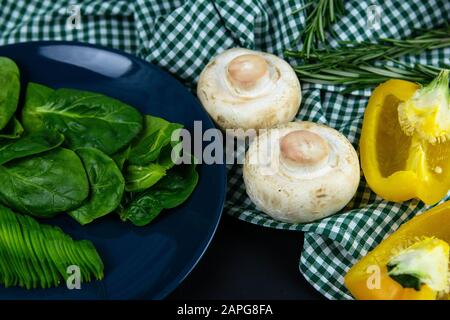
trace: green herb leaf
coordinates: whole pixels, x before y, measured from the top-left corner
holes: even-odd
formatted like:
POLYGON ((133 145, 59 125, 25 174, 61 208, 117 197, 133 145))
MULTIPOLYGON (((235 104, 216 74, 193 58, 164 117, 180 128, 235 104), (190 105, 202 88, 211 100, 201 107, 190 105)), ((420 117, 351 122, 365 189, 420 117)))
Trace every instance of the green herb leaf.
POLYGON ((420 35, 401 40, 393 39, 382 39, 378 42, 341 42, 341 46, 337 48, 326 47, 319 49, 312 49, 312 33, 305 32, 305 45, 302 51, 285 50, 285 56, 290 58, 301 59, 298 64, 294 65, 294 69, 301 77, 301 81, 324 84, 345 85, 350 86, 343 91, 344 93, 373 86, 392 78, 402 79, 425 84, 434 79, 443 68, 448 70, 449 66, 444 64, 439 67, 418 64, 412 65, 399 62, 394 59, 407 54, 419 54, 425 51, 437 48, 450 46, 450 25, 434 30, 422 31, 420 35), (375 61, 386 62, 393 62, 396 66, 375 64, 375 61))
POLYGON ((314 47, 316 47, 319 42, 325 42, 325 31, 331 24, 335 22, 337 18, 343 14, 344 10, 344 4, 343 0, 309 0, 305 6, 293 11, 293 14, 306 10, 306 25, 303 34, 303 51, 308 58, 314 47))

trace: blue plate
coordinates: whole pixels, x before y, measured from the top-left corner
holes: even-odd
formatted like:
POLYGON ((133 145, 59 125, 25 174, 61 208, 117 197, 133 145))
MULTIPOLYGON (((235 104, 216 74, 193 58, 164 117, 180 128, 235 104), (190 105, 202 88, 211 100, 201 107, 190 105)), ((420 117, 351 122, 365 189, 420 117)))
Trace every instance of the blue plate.
MULTIPOLYGON (((64 283, 59 288, 31 290, 0 287, 0 299, 125 299, 140 298, 161 299, 177 287, 198 262, 213 236, 221 216, 226 190, 226 171, 224 165, 199 165, 198 169, 200 176, 199 184, 190 199, 180 207, 164 212, 151 224, 145 227, 135 227, 128 223, 122 223, 117 216, 111 215, 83 227, 65 215, 53 219, 39 221, 60 226, 64 231, 76 239, 89 239, 94 243, 105 263, 105 280, 82 285, 80 290, 68 290, 64 283)), ((215 126, 194 96, 175 79, 157 67, 126 53, 96 46, 70 42, 33 42, 0 47, 0 56, 7 56, 14 60, 20 68, 22 85, 22 101, 26 86, 29 80, 55 88, 66 87, 99 92, 123 101, 137 108, 143 113, 162 117, 170 121, 181 123, 192 132, 194 121, 202 121, 203 131, 215 126)))

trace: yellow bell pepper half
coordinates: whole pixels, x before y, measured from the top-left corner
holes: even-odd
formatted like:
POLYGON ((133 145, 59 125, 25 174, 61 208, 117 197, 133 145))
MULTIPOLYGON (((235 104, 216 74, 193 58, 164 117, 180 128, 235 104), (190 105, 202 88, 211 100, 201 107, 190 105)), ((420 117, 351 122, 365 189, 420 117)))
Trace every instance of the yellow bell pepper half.
MULTIPOLYGON (((372 251, 353 266, 345 276, 344 283, 351 293, 356 299, 367 300, 435 300, 437 297, 437 292, 433 291, 428 285, 422 285, 419 291, 412 288, 403 288, 401 285, 388 275, 387 265, 391 258, 406 248, 418 241, 427 237, 440 239, 450 244, 450 201, 448 201, 422 214, 415 217, 408 222, 404 224, 395 232, 382 242, 372 251)), ((449 299, 448 295, 440 298, 449 299)))
POLYGON ((434 145, 416 135, 408 136, 402 131, 398 117, 398 107, 400 103, 411 98, 419 87, 416 83, 400 80, 390 80, 376 87, 371 97, 365 112, 360 142, 360 150, 361 166, 367 182, 373 191, 386 200, 400 202, 414 198, 418 198, 427 204, 435 204, 445 196, 450 188, 450 141, 434 145))

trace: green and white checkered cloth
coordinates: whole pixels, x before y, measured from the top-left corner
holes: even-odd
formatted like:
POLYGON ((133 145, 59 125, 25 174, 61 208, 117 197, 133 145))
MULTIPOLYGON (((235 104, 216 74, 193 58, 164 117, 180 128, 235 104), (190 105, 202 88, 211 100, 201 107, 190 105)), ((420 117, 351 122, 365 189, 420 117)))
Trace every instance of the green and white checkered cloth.
MULTIPOLYGON (((304 5, 304 0, 141 0, 134 1, 114 0, 107 1, 92 0, 0 0, 0 45, 37 40, 77 40, 117 48, 139 56, 162 67, 175 75, 193 89, 201 70, 214 55, 230 47, 239 46, 271 52, 281 56, 284 48, 300 47, 299 37, 305 21, 304 12, 292 14, 294 10, 304 5), (67 29, 66 21, 70 14, 70 5, 78 5, 81 13, 81 29, 67 29)), ((302 225, 280 223, 255 209, 245 193, 239 165, 229 169, 229 185, 225 212, 245 221, 267 227, 301 231, 305 231, 305 239, 300 261, 300 271, 313 286, 329 299, 347 299, 352 298, 343 285, 343 277, 348 268, 396 229, 401 223, 426 209, 422 203, 413 201, 397 204, 384 201, 371 192, 366 183, 362 180, 355 198, 342 213, 312 224, 302 225)), ((450 21, 450 0, 346 0, 345 4, 346 14, 333 26, 334 38, 329 37, 327 42, 336 47, 339 40, 372 40, 382 37, 402 38, 409 35, 415 27, 429 29, 450 21), (382 10, 379 28, 367 26, 367 8, 371 5, 377 5, 382 10)), ((340 87, 303 84, 303 100, 298 119, 314 121, 327 124, 343 133, 357 149, 363 116, 369 90, 346 96, 339 94, 340 87)), ((416 56, 404 57, 405 62, 418 62, 435 65, 442 63, 450 64, 450 48, 443 48, 416 56)))

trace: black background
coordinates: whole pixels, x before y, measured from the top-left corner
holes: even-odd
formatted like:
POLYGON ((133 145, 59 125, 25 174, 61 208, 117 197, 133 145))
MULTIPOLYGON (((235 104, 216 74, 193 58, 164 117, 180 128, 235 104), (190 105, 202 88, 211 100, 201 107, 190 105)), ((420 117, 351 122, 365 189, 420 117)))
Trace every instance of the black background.
POLYGON ((268 299, 324 299, 304 278, 299 271, 298 266, 300 254, 303 244, 303 236, 301 232, 270 229, 241 221, 224 213, 216 234, 205 254, 196 267, 180 286, 170 295, 168 299, 268 299))

